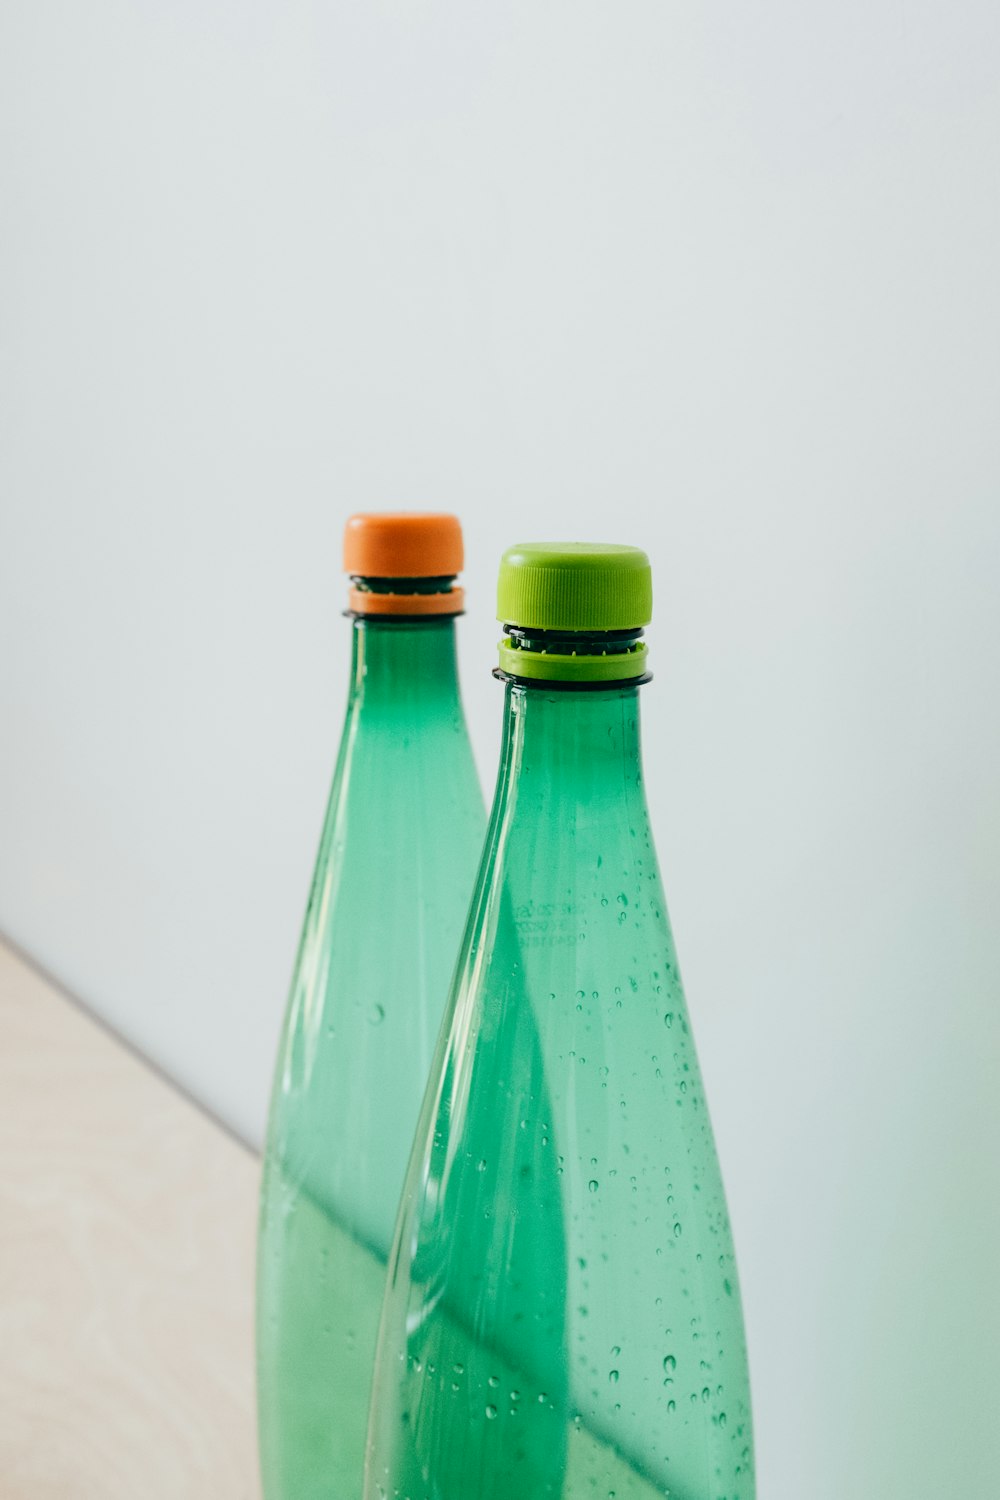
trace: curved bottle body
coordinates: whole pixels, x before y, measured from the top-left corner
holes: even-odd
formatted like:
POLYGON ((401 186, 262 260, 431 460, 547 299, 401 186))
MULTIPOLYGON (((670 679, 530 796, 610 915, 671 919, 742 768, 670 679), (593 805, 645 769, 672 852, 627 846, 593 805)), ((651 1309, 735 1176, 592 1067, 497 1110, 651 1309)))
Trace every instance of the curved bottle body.
POLYGON ((379 1309, 399 1194, 479 856, 485 815, 457 690, 453 618, 413 621, 355 620, 351 694, 277 1061, 264 1163, 258 1255, 258 1404, 263 1488, 267 1500, 348 1500, 361 1494, 366 1417, 379 1309))
POLYGON ((383 1314, 369 1432, 366 1500, 506 1500, 510 1497, 674 1496, 679 1500, 751 1500, 754 1490, 745 1341, 728 1217, 641 786, 637 688, 563 692, 508 684, 503 761, 487 848, 404 1194, 383 1314))

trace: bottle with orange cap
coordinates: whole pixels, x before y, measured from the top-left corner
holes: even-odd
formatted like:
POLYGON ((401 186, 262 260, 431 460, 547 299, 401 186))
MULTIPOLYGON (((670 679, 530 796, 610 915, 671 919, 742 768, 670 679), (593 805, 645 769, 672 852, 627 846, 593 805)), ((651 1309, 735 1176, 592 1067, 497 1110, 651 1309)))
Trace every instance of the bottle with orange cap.
POLYGON ((262 1181, 257 1280, 257 1349, 260 1456, 265 1500, 359 1500, 362 1487, 365 1428, 378 1319, 396 1207, 485 831, 485 813, 459 696, 454 628, 464 600, 456 579, 464 559, 458 519, 448 515, 368 514, 349 519, 344 545, 353 645, 347 712, 277 1059, 262 1181))

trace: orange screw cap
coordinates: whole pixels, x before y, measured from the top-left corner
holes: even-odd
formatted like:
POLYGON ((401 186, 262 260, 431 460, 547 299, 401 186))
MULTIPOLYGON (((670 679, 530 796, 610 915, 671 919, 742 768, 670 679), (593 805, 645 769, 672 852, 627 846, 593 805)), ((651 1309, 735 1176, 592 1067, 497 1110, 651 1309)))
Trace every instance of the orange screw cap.
MULTIPOLYGON (((343 555, 345 571, 358 580, 452 578, 462 569, 464 558, 461 526, 456 516, 445 513, 389 513, 361 513, 350 516, 345 526, 343 555)), ((350 589, 349 608, 357 614, 392 615, 456 614, 463 610, 464 590, 452 586, 440 592, 403 592, 354 586, 350 589)))

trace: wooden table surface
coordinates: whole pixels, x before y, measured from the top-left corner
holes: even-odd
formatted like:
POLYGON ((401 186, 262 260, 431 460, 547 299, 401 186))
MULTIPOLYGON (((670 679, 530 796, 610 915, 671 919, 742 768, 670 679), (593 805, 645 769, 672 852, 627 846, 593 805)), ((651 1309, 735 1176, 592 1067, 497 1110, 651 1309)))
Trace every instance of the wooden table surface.
POLYGON ((0 1498, 13 1500, 258 1500, 254 1433, 252 1303, 258 1161, 250 1152, 0 942, 0 1498))

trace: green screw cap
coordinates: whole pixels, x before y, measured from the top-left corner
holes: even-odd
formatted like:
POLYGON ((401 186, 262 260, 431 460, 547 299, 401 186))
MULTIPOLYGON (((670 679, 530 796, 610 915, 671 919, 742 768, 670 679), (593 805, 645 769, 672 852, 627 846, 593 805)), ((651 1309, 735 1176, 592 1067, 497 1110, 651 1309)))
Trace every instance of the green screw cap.
MULTIPOLYGON (((515 629, 590 635, 621 631, 640 631, 652 616, 652 584, 649 557, 639 548, 613 544, 574 543, 558 544, 530 543, 512 547, 503 554, 498 579, 497 618, 515 629)), ((501 668, 512 675, 562 681, 613 682, 644 675, 647 649, 641 640, 625 645, 610 642, 605 650, 592 641, 569 653, 561 641, 558 654, 522 640, 509 639, 500 645, 501 668)))
POLYGON ((639 548, 613 544, 574 543, 558 544, 528 543, 509 548, 502 556, 498 580, 497 617, 502 623, 527 628, 573 632, 595 632, 636 629, 646 626, 652 618, 652 584, 649 557, 639 548))

